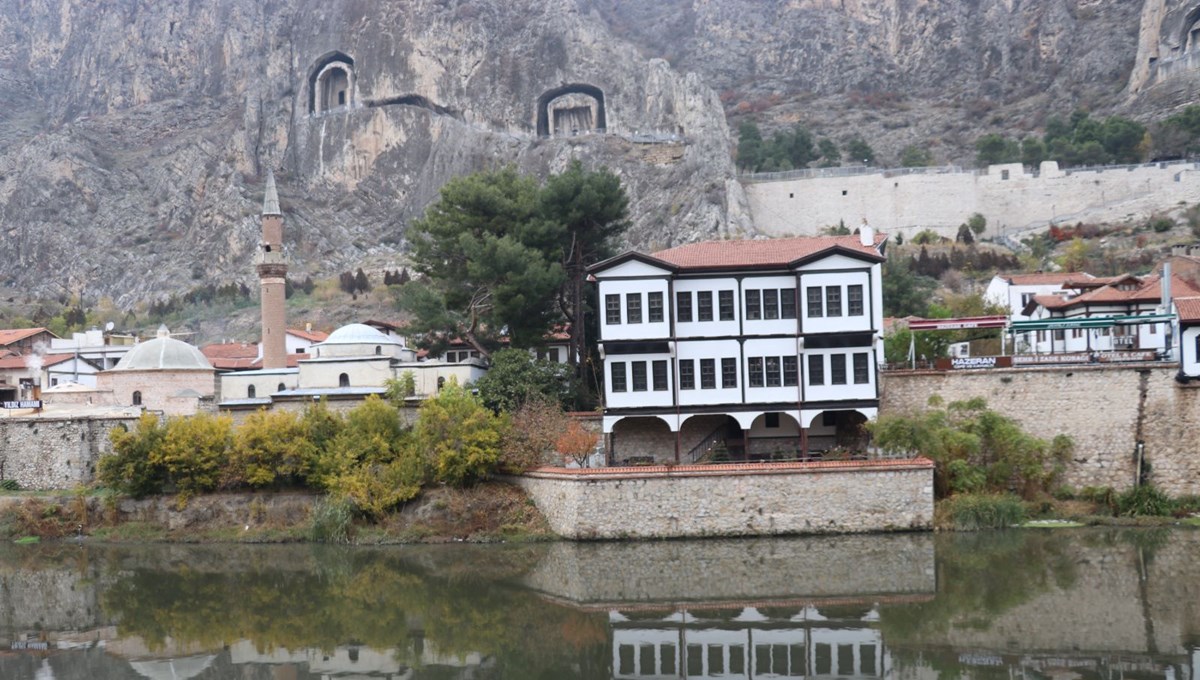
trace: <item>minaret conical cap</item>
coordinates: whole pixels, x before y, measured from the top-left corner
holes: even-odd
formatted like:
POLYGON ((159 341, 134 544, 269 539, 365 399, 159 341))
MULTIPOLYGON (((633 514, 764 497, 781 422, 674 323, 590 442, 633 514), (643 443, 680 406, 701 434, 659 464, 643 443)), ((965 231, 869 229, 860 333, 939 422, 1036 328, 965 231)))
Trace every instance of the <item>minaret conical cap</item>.
POLYGON ((279 205, 274 175, 272 170, 268 169, 264 193, 264 197, 262 215, 282 215, 279 205))

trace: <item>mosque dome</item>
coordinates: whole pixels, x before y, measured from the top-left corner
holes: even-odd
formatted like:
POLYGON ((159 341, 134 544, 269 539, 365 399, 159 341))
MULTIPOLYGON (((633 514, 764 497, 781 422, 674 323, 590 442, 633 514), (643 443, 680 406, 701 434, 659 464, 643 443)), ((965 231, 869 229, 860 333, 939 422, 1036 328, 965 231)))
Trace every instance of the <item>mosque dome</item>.
POLYGON ((165 327, 161 326, 155 339, 138 344, 125 355, 112 370, 214 370, 211 364, 198 348, 179 340, 170 337, 165 327))
POLYGON ((321 345, 342 345, 349 344, 378 345, 382 344, 397 345, 401 343, 375 328, 365 324, 353 323, 334 330, 321 345))

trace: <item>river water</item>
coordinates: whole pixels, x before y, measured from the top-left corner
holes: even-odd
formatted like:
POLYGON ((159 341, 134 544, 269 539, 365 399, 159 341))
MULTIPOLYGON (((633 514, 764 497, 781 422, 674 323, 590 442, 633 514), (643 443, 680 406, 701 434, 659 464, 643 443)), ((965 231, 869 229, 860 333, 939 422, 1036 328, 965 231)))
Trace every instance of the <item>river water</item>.
POLYGON ((323 546, 114 546, 72 543, 0 547, 0 677, 6 680, 187 678, 252 680, 472 678, 856 678, 1022 680, 1194 680, 1200 648, 1200 531, 1084 529, 944 535, 927 534, 628 543, 338 548, 323 546))

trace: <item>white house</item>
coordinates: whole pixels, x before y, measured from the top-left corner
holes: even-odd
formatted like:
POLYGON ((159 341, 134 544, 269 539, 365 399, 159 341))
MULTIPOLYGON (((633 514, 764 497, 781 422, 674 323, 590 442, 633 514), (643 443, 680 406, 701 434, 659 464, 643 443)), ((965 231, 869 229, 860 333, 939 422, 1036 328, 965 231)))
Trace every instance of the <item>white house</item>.
POLYGON ((1180 369, 1177 380, 1185 383, 1200 378, 1200 297, 1178 297, 1173 299, 1174 306, 1178 317, 1180 341, 1179 340, 1180 353, 1179 357, 1180 369))
MULTIPOLYGON (((1161 274, 1153 274, 1142 277, 1127 274, 1108 278, 1096 278, 1073 284, 1074 288, 1065 296, 1055 295, 1035 296, 1025 309, 1027 321, 1048 321, 1058 325, 1026 333, 1029 338, 1027 350, 1038 354, 1125 351, 1163 351, 1168 349, 1170 322, 1158 315, 1170 310, 1163 309, 1163 283, 1161 274), (1142 323, 1135 317, 1149 317, 1142 323)), ((1170 295, 1185 297, 1200 296, 1200 290, 1178 275, 1171 275, 1170 295)), ((1171 346, 1179 344, 1172 339, 1171 346)))
POLYGON ((806 457, 812 452, 857 445, 863 422, 876 416, 879 402, 877 364, 883 360, 881 268, 885 239, 866 231, 854 236, 693 243, 648 255, 630 252, 594 265, 588 270, 599 286, 601 351, 605 374, 603 432, 609 435, 610 456, 617 462, 659 460, 687 463, 723 451, 732 460, 806 457))
MULTIPOLYGON (((984 292, 984 300, 992 304, 1003 306, 1011 321, 1025 321, 1031 319, 1024 311, 1037 296, 1053 296, 1066 297, 1073 290, 1073 286, 1081 282, 1095 280, 1090 274, 1079 272, 1037 272, 1018 274, 999 274, 995 275, 984 292)), ((1033 338, 1025 333, 1014 339, 1018 348, 1028 349, 1032 348, 1033 338)))

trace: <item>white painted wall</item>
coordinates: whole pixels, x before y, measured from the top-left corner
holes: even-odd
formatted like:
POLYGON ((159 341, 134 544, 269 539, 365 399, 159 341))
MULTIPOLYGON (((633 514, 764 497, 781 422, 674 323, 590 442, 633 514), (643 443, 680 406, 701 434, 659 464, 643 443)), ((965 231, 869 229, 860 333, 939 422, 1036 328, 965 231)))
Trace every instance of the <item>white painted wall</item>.
POLYGON ((804 274, 801 278, 801 297, 803 313, 803 329, 806 334, 815 333, 859 332, 872 330, 881 327, 881 318, 879 325, 873 325, 873 315, 881 310, 881 305, 875 306, 872 299, 871 275, 869 270, 838 273, 814 273, 804 274), (856 285, 861 286, 863 297, 861 314, 854 316, 849 315, 849 287, 856 285), (833 287, 840 290, 840 316, 830 316, 827 304, 827 289, 833 287), (816 287, 822 288, 820 317, 813 317, 809 304, 808 290, 816 287))
POLYGON ((678 361, 692 360, 695 368, 695 389, 679 389, 680 404, 686 406, 737 403, 741 402, 741 389, 744 373, 744 363, 741 353, 741 347, 738 340, 729 340, 709 341, 695 340, 678 342, 676 355, 678 361), (716 389, 701 389, 700 359, 714 359, 716 389), (722 358, 733 358, 737 374, 737 387, 728 389, 722 388, 722 358))
POLYGON ((1180 368, 1184 375, 1194 378, 1200 378, 1200 326, 1193 326, 1188 329, 1184 329, 1180 334, 1180 345, 1182 352, 1180 359, 1180 368))
POLYGON ((661 407, 673 405, 673 383, 671 373, 671 358, 668 353, 653 354, 608 355, 605 361, 605 387, 606 405, 610 408, 661 407), (653 389, 653 361, 667 361, 667 390, 657 390, 653 389), (627 392, 613 392, 612 387, 612 365, 619 362, 624 362, 627 392), (647 391, 633 391, 633 362, 646 362, 647 391))
MULTIPOLYGON (((748 276, 742 280, 740 299, 743 316, 746 312, 746 291, 751 290, 762 290, 769 289, 795 291, 797 283, 795 276, 748 276)), ((743 322, 743 332, 745 336, 763 335, 798 334, 798 321, 794 319, 767 319, 753 320, 746 318, 743 322)), ((798 306, 796 314, 801 314, 798 306)))
POLYGON ((670 333, 669 315, 671 311, 671 302, 667 298, 668 285, 665 278, 630 280, 600 280, 599 285, 599 306, 598 315, 601 331, 601 340, 637 340, 669 337, 670 333), (662 294, 664 303, 663 320, 657 323, 648 322, 649 311, 647 295, 650 291, 662 294), (607 322, 606 307, 608 295, 619 295, 621 309, 621 324, 611 324, 607 322), (627 295, 636 295, 641 299, 641 323, 629 323, 627 295))
POLYGON ((838 348, 817 350, 806 349, 802 358, 801 369, 805 387, 805 401, 853 400, 876 399, 875 385, 877 380, 876 365, 870 358, 871 348, 838 348), (867 352, 868 383, 854 383, 853 354, 867 352), (824 369, 824 385, 811 385, 812 376, 808 372, 808 356, 820 356, 824 369), (832 365, 834 361, 843 361, 846 368, 846 384, 832 384, 832 365))
MULTIPOLYGON (((746 339, 743 349, 744 355, 742 366, 743 375, 746 376, 745 403, 795 403, 800 401, 800 386, 758 387, 751 387, 749 377, 749 359, 753 357, 789 356, 798 356, 796 337, 788 338, 774 338, 746 339)), ((803 367, 798 365, 799 377, 803 380, 803 367)))
POLYGON ((721 336, 737 336, 740 331, 739 321, 744 313, 743 300, 737 279, 725 277, 697 279, 679 279, 674 282, 674 289, 676 296, 680 293, 690 293, 692 301, 692 322, 679 322, 678 311, 675 307, 675 299, 671 299, 672 313, 676 319, 676 336, 682 338, 686 337, 721 336), (713 321, 698 322, 698 307, 696 293, 701 291, 711 292, 713 299, 713 321), (733 297, 733 319, 729 321, 720 321, 719 291, 730 291, 733 297))

